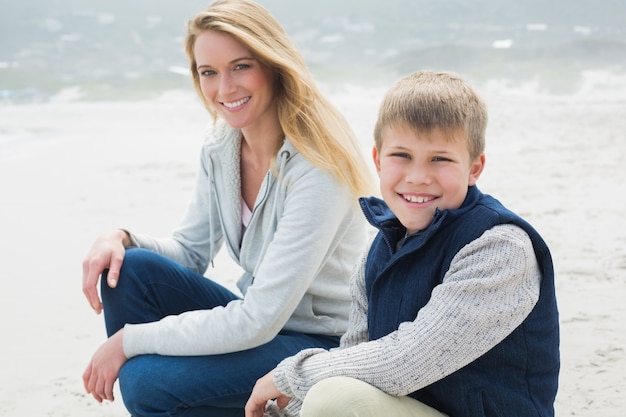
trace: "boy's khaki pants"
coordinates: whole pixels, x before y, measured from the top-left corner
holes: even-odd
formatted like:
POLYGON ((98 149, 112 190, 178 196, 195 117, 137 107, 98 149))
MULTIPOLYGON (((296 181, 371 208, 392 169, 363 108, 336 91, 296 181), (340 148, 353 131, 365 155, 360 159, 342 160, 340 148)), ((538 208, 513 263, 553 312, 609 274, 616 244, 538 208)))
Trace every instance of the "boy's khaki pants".
POLYGON ((327 417, 331 416, 352 417, 378 417, 383 416, 406 417, 447 417, 446 415, 410 397, 398 397, 392 396, 362 381, 345 377, 333 377, 321 381, 313 386, 305 398, 301 410, 301 417, 327 417))

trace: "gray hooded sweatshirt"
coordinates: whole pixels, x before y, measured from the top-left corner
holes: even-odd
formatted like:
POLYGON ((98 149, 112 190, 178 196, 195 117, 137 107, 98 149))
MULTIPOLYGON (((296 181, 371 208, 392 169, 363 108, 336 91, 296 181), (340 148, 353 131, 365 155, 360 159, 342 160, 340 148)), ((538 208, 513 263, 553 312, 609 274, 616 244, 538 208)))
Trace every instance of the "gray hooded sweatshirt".
POLYGON ((309 163, 286 139, 278 153, 273 167, 265 176, 254 206, 250 222, 244 234, 241 215, 240 159, 241 133, 222 122, 209 130, 202 152, 194 193, 181 224, 169 238, 155 238, 145 235, 130 233, 133 246, 150 249, 203 274, 224 243, 230 255, 245 271, 236 283, 244 298, 210 310, 191 311, 150 323, 124 326, 124 353, 128 358, 143 354, 180 355, 203 355, 220 354, 253 348, 272 340, 282 329, 314 334, 342 335, 347 327, 350 300, 349 287, 350 273, 366 243, 368 227, 353 195, 347 187, 325 172, 309 163))

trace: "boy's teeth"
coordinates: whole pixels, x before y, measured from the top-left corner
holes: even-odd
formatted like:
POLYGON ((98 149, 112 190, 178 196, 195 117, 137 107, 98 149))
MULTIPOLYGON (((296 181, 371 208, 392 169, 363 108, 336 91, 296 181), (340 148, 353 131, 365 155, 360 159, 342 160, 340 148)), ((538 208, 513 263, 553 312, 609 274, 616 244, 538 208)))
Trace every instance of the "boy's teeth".
POLYGON ((228 108, 234 108, 239 106, 243 104, 249 100, 249 97, 246 97, 234 102, 225 102, 222 104, 228 108))
POLYGON ((428 198, 421 196, 409 196, 405 195, 404 197, 407 201, 417 203, 423 203, 428 201, 428 198))

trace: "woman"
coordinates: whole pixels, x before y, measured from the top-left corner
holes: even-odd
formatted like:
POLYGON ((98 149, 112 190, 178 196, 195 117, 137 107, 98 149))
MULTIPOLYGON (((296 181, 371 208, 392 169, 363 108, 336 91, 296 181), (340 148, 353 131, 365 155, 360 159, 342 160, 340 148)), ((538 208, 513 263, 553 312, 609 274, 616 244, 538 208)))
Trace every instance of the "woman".
POLYGON ((196 90, 216 122, 204 143, 194 194, 180 227, 166 240, 117 229, 97 239, 83 262, 83 291, 96 313, 104 309, 108 340, 97 350, 82 376, 86 390, 98 401, 113 400, 113 386, 118 376, 124 403, 133 416, 240 416, 256 380, 285 358, 307 347, 334 347, 345 330, 350 300, 348 285, 350 270, 363 247, 366 228, 357 205, 357 196, 369 193, 369 171, 345 118, 318 92, 302 58, 277 21, 263 8, 250 0, 219 0, 190 20, 185 44, 196 90), (202 275, 223 244, 245 272, 238 282, 242 298, 202 275), (100 275, 102 301, 98 297, 97 286, 100 275))

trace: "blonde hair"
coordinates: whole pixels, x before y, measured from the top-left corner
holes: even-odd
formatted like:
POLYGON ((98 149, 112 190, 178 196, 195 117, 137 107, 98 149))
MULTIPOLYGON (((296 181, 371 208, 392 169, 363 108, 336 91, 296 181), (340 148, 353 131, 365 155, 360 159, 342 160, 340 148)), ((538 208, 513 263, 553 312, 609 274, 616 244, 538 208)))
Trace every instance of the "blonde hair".
POLYGON ((457 75, 442 72, 420 71, 406 76, 395 83, 386 94, 380 107, 379 113, 374 132, 375 144, 378 150, 382 145, 384 128, 403 125, 419 133, 428 133, 437 128, 441 128, 450 140, 460 131, 466 136, 471 161, 483 153, 485 148, 485 133, 488 119, 486 105, 470 85, 465 82, 457 75))
POLYGON ((344 117, 317 89, 304 60, 282 27, 266 9, 251 0, 217 0, 190 20, 185 41, 185 50, 189 59, 194 86, 205 106, 215 119, 217 115, 216 111, 206 100, 202 94, 194 51, 195 42, 199 34, 208 30, 217 31, 228 34, 245 46, 259 62, 273 70, 277 77, 275 96, 277 102, 279 122, 283 131, 295 148, 311 163, 329 173, 349 187, 356 197, 370 193, 370 171, 366 164, 354 134, 344 117))

